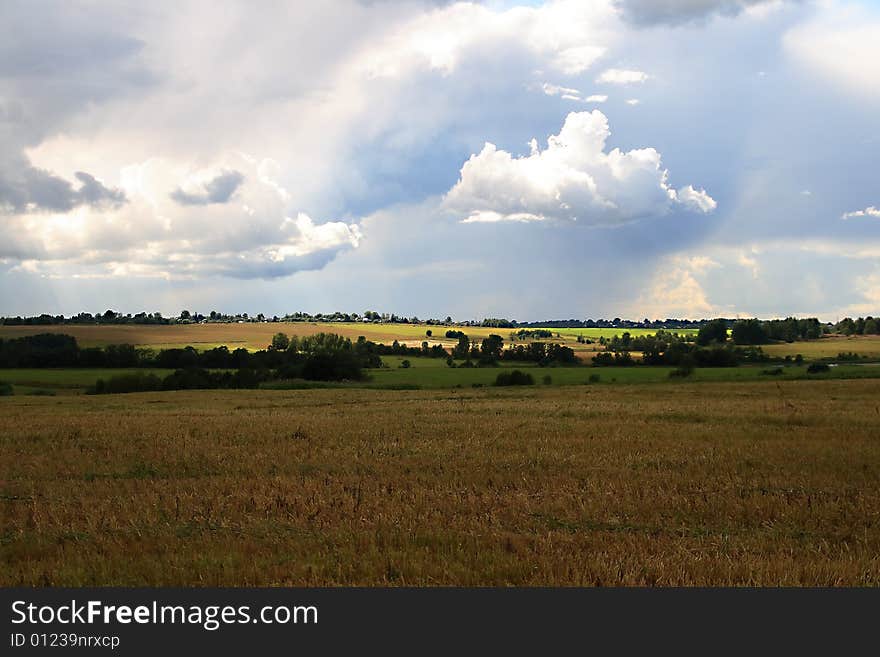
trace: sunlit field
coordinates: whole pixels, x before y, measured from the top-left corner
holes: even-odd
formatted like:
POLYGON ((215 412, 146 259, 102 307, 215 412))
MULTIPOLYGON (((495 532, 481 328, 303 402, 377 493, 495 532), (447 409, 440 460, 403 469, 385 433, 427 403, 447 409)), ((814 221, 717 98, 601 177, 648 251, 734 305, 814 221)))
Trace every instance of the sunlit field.
POLYGON ((4 585, 334 585, 341 584, 612 585, 875 585, 880 583, 880 381, 827 381, 637 385, 419 391, 340 390, 175 392, 100 396, 10 397, 0 399, 0 582, 4 585))
POLYGON ((852 352, 874 360, 880 360, 880 335, 865 335, 845 336, 833 335, 816 340, 762 345, 762 349, 770 356, 794 356, 799 353, 807 359, 835 358, 842 353, 852 352))
MULTIPOLYGON (((270 343, 273 335, 278 332, 299 336, 310 335, 321 332, 332 332, 354 339, 362 335, 371 341, 391 343, 394 339, 414 345, 426 340, 432 343, 454 344, 455 340, 445 339, 445 332, 450 329, 463 331, 472 338, 483 338, 493 333, 501 335, 507 342, 512 329, 477 327, 435 326, 401 324, 347 323, 285 322, 281 323, 228 323, 157 325, 84 325, 0 326, 0 338, 10 338, 43 333, 62 333, 74 336, 80 345, 86 347, 113 344, 131 344, 159 349, 191 345, 204 350, 224 344, 232 348, 263 349, 270 343), (429 329, 432 333, 431 338, 425 335, 429 329)), ((576 329, 552 328, 555 340, 576 348, 578 335, 595 340, 629 331, 632 335, 653 334, 655 330, 645 329, 576 329)), ((678 331, 683 334, 697 331, 678 331)))

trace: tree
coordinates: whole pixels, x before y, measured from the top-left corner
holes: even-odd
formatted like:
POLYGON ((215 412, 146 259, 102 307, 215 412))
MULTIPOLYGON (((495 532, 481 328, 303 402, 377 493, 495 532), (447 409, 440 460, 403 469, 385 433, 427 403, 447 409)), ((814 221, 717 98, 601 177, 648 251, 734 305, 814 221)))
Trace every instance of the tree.
POLYGON ((452 357, 459 359, 468 359, 470 352, 470 341, 466 335, 462 333, 459 333, 458 340, 458 344, 453 349, 452 357))
POLYGON ((290 341, 288 337, 283 332, 278 332, 273 336, 271 344, 269 348, 274 351, 283 351, 287 350, 290 345, 290 341))
POLYGON ((433 334, 431 329, 427 329, 429 330, 426 330, 426 337, 432 337, 432 333, 433 334))
POLYGON ((503 338, 499 335, 494 334, 490 334, 487 338, 483 339, 480 349, 480 360, 483 362, 496 362, 501 356, 503 342, 503 338))
POLYGON ((732 327, 732 339, 735 344, 740 345, 754 345, 765 344, 768 340, 768 336, 762 323, 758 319, 737 320, 732 327))
POLYGON ((705 346, 714 342, 723 343, 727 340, 727 322, 722 319, 716 319, 708 322, 699 328, 697 339, 697 344, 701 346, 705 346))

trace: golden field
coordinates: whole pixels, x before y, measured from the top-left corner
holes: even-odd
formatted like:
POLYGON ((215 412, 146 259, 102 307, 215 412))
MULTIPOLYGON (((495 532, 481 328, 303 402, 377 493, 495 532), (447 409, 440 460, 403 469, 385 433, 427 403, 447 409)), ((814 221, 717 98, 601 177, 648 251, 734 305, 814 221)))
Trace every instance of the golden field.
MULTIPOLYGON (((511 329, 480 327, 437 326, 348 322, 299 322, 255 323, 224 323, 157 325, 86 325, 0 326, 0 339, 5 339, 48 332, 72 335, 83 347, 102 346, 110 344, 130 344, 157 349, 191 345, 199 349, 206 349, 225 344, 231 349, 242 347, 252 350, 264 349, 270 344, 273 336, 280 331, 288 335, 304 336, 324 332, 336 333, 355 340, 362 335, 371 340, 390 344, 394 340, 414 346, 426 340, 430 343, 452 347, 457 341, 444 338, 448 329, 461 330, 474 339, 481 339, 492 333, 500 334, 508 345, 511 329), (431 330, 433 335, 426 338, 426 330, 431 330)), ((833 358, 842 352, 855 352, 874 360, 880 359, 880 336, 850 336, 832 335, 817 340, 763 345, 762 349, 770 356, 779 357, 801 355, 808 359, 833 358)), ((597 342, 600 337, 608 338, 628 332, 634 335, 655 333, 650 329, 563 329, 551 329, 556 335, 550 340, 571 347, 586 361, 603 348, 597 342), (578 334, 595 341, 591 344, 577 343, 578 334)), ((684 330, 679 333, 694 333, 694 330, 684 330)))
MULTIPOLYGON (((502 335, 507 342, 512 330, 483 327, 438 326, 349 322, 248 322, 244 323, 228 323, 149 325, 122 324, 90 325, 69 324, 61 325, 11 326, 0 325, 0 340, 42 333, 60 333, 75 336, 80 346, 87 347, 115 344, 130 344, 157 349, 190 346, 205 350, 222 344, 234 349, 240 347, 255 350, 267 348, 276 333, 282 332, 290 336, 304 336, 324 332, 336 333, 354 340, 361 336, 376 342, 390 343, 395 340, 411 345, 419 345, 426 340, 433 345, 439 343, 449 347, 454 346, 458 340, 445 338, 446 330, 462 330, 473 339, 481 339, 493 333, 502 335), (432 331, 432 337, 425 336, 428 330, 432 331)), ((602 348, 597 344, 586 345, 577 342, 577 333, 572 329, 550 329, 560 334, 552 340, 563 343, 579 351, 596 351, 602 348)), ((605 329, 579 329, 579 333, 597 340, 600 335, 608 337, 624 331, 605 329)), ((642 329, 630 329, 632 333, 653 333, 642 329)))
POLYGON ((419 391, 338 390, 174 392, 101 396, 0 398, 0 585, 28 585, 880 585, 880 380, 828 380, 419 391))

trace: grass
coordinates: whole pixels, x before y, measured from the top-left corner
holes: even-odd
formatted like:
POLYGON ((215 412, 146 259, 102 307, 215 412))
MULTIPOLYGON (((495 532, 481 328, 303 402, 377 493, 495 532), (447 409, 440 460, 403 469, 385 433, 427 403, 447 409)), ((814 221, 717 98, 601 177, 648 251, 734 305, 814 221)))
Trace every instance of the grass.
POLYGON ((782 357, 800 354, 808 359, 835 358, 839 353, 854 352, 874 360, 880 360, 880 336, 876 335, 864 336, 840 336, 836 335, 822 338, 818 340, 767 345, 761 346, 768 355, 782 357))
MULTIPOLYGON (((448 368, 444 359, 410 358, 411 368, 400 368, 401 357, 384 357, 387 368, 369 371, 371 380, 353 385, 360 387, 375 387, 382 388, 405 385, 422 388, 452 388, 457 387, 488 386, 492 384, 500 371, 513 368, 531 371, 539 384, 545 375, 552 377, 552 385, 559 386, 581 385, 589 382, 591 376, 599 375, 599 383, 610 384, 657 383, 670 383, 670 373, 676 368, 670 367, 550 367, 542 368, 532 363, 505 363, 499 367, 448 368)), ((767 365, 745 366, 730 368, 697 368, 684 382, 760 381, 770 378, 776 380, 870 378, 880 378, 880 366, 847 364, 834 367, 826 374, 816 375, 808 374, 805 366, 794 366, 782 367, 779 375, 771 377, 763 373, 771 367, 767 365)))
POLYGON ((97 379, 147 371, 161 377, 170 374, 174 370, 164 369, 154 369, 144 370, 136 368, 47 368, 43 369, 0 369, 0 380, 12 383, 16 394, 26 394, 34 389, 47 389, 60 392, 77 392, 94 384, 97 379))
MULTIPOLYGON (((492 385, 500 371, 513 368, 531 371, 539 385, 545 375, 549 375, 554 386, 583 385, 597 375, 601 384, 670 383, 671 367, 554 367, 540 368, 532 363, 505 363, 498 367, 448 368, 445 359, 433 358, 385 356, 383 360, 387 367, 367 371, 369 378, 362 382, 337 383, 296 381, 265 384, 266 389, 343 388, 417 389, 443 389, 492 385), (412 363, 408 369, 399 365, 405 359, 412 363)), ((174 372, 168 369, 100 368, 73 368, 69 369, 0 369, 0 380, 13 384, 15 394, 39 394, 39 390, 60 394, 76 394, 93 385, 97 379, 146 372, 162 377, 174 372)), ((873 364, 842 364, 823 374, 815 375, 808 374, 805 366, 781 367, 781 373, 771 377, 764 372, 778 367, 774 365, 741 366, 734 368, 697 368, 684 382, 708 382, 778 380, 880 378, 880 366, 873 364)))
POLYGON ((98 397, 0 397, 0 585, 616 585, 880 585, 880 405, 880 382, 874 380, 770 381, 693 385, 545 386, 434 391, 323 390, 170 392, 98 397))

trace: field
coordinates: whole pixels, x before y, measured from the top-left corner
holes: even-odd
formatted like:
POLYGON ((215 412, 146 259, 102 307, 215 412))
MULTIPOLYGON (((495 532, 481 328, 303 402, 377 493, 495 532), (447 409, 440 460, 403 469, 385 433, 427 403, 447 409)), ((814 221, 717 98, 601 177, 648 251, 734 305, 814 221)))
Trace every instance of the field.
POLYGON ((800 354, 808 359, 835 358, 841 353, 853 352, 873 360, 880 360, 880 336, 875 335, 863 336, 841 336, 835 335, 816 340, 802 342, 782 343, 762 346, 763 351, 772 356, 793 356, 800 354))
MULTIPOLYGON (((445 333, 450 327, 397 324, 347 323, 273 323, 149 325, 99 325, 0 326, 0 338, 9 338, 48 332, 64 333, 74 336, 82 347, 103 346, 110 344, 129 344, 156 349, 191 346, 204 350, 225 344, 231 349, 242 347, 253 350, 266 348, 276 332, 300 336, 323 332, 333 332, 354 339, 362 335, 373 341, 390 343, 394 340, 411 345, 419 345, 422 341, 452 347, 456 341, 445 338, 445 333), (424 333, 430 329, 433 334, 429 339, 424 333)), ((819 340, 765 345, 761 348, 771 356, 793 356, 800 354, 808 359, 833 358, 842 352, 855 352, 874 360, 880 360, 880 336, 829 336, 819 340)), ((596 343, 600 337, 610 338, 628 331, 634 336, 655 333, 650 329, 596 329, 552 328, 554 336, 551 340, 573 348, 585 360, 603 348, 596 343), (577 343, 578 335, 591 340, 593 344, 577 343)), ((493 333, 500 334, 508 344, 511 330, 479 327, 451 327, 463 331, 473 338, 481 338, 493 333)), ((697 330, 678 330, 679 334, 695 334, 697 330)))
MULTIPOLYGON (((363 381, 337 383, 276 381, 264 384, 268 389, 329 387, 336 388, 418 389, 445 389, 492 386, 499 372, 514 369, 529 372, 537 385, 569 386, 573 385, 650 383, 677 384, 683 382, 670 378, 671 367, 539 367, 533 363, 506 363, 499 367, 473 368, 448 368, 444 359, 385 356, 383 360, 387 367, 367 371, 368 378, 363 381), (409 360, 410 368, 401 368, 402 360, 409 360)), ((12 384, 15 395, 54 394, 82 394, 99 379, 146 371, 163 378, 174 370, 155 368, 146 369, 48 368, 44 369, 0 369, 0 381, 12 384)), ((732 368, 697 368, 686 383, 776 380, 780 381, 810 379, 816 380, 837 379, 880 378, 880 363, 841 364, 822 374, 809 374, 803 366, 785 366, 777 376, 766 374, 773 366, 743 366, 732 368)))
MULTIPOLYGON (((415 346, 424 341, 453 345, 457 341, 444 338, 448 329, 461 330, 473 338, 483 338, 492 333, 500 334, 507 341, 512 330, 480 327, 455 327, 400 324, 290 322, 286 323, 255 323, 152 325, 72 325, 22 326, 0 326, 0 338, 10 338, 49 332, 73 335, 81 346, 104 346, 108 344, 131 344, 159 349, 191 345, 203 349, 225 344, 230 348, 262 349, 269 345, 274 334, 278 332, 300 336, 329 331, 354 339, 362 335, 373 341, 390 343, 395 339, 415 346), (426 337, 426 330, 432 330, 432 338, 426 337)), ((555 340, 571 346, 585 348, 590 346, 577 343, 578 334, 594 340, 623 333, 626 329, 563 329, 549 329, 560 335, 555 340)), ((647 329, 628 329, 632 336, 655 332, 647 329)), ((685 333, 696 331, 679 331, 685 333)))
POLYGON ((0 398, 0 585, 337 585, 341 584, 656 585, 880 585, 880 382, 871 380, 556 387, 430 391, 335 390, 170 392, 127 395, 0 398))

